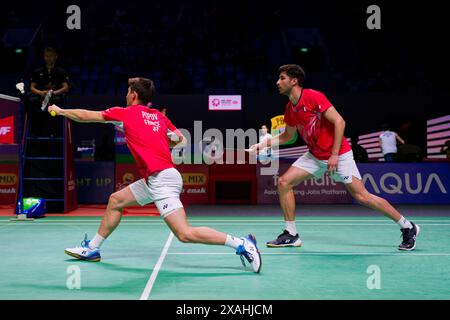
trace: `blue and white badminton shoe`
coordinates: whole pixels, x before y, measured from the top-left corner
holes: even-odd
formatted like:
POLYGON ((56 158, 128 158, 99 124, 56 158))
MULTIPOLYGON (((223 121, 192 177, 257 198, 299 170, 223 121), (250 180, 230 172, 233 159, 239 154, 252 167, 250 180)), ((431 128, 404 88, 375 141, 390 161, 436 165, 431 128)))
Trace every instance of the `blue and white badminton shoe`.
POLYGON ((69 248, 65 248, 65 253, 75 258, 82 260, 90 261, 94 262, 98 262, 101 260, 100 249, 98 248, 90 249, 89 244, 90 240, 87 239, 87 234, 85 234, 85 237, 81 244, 81 247, 69 248))
POLYGON ((241 261, 245 268, 245 264, 244 257, 250 263, 252 267, 254 272, 259 273, 261 269, 262 263, 261 256, 256 244, 256 239, 253 235, 249 234, 248 236, 239 238, 243 240, 243 244, 237 247, 236 252, 237 255, 240 255, 241 261))

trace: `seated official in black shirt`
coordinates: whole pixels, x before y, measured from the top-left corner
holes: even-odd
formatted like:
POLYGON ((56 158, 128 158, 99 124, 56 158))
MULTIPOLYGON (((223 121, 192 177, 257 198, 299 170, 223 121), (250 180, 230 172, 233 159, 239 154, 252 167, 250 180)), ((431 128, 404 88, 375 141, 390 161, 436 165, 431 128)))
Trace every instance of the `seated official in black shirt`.
POLYGON ((63 104, 65 95, 69 91, 68 76, 64 69, 56 66, 57 54, 53 48, 47 47, 44 51, 45 66, 36 69, 33 74, 31 80, 30 93, 28 101, 27 111, 39 111, 43 100, 49 90, 53 90, 52 97, 49 104, 63 104))

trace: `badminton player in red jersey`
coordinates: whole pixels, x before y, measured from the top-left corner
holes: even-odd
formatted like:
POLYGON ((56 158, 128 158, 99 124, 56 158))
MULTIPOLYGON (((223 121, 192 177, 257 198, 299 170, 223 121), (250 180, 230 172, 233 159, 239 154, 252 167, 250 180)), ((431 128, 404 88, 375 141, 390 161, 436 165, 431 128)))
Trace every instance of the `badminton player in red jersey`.
POLYGON ((335 181, 344 183, 350 194, 361 204, 376 210, 399 224, 404 239, 398 248, 402 250, 415 250, 416 238, 420 231, 419 226, 407 220, 388 202, 384 199, 369 193, 362 182, 359 171, 353 158, 353 154, 347 141, 344 137, 345 121, 335 108, 322 92, 311 89, 307 89, 303 87, 305 76, 303 69, 299 65, 290 64, 279 67, 279 77, 277 84, 280 94, 285 95, 290 99, 285 108, 284 120, 287 125, 284 132, 272 138, 251 146, 251 152, 255 152, 259 149, 285 143, 292 139, 297 130, 308 147, 309 151, 298 159, 292 165, 278 180, 278 189, 281 207, 283 211, 286 228, 276 239, 267 243, 267 247, 290 247, 301 246, 301 241, 295 227, 295 199, 293 191, 293 187, 308 179, 314 177, 319 178, 327 171, 335 181))
POLYGON ((129 149, 135 159, 142 178, 130 185, 112 194, 109 199, 106 211, 97 233, 91 240, 87 240, 87 236, 80 247, 66 248, 65 253, 79 259, 91 261, 100 261, 100 247, 104 240, 113 232, 120 222, 123 208, 130 206, 154 203, 163 219, 178 239, 183 242, 231 246, 241 258, 244 265, 243 257, 251 264, 253 271, 259 272, 261 267, 261 257, 256 245, 256 239, 252 234, 239 238, 223 233, 207 227, 193 227, 189 225, 180 197, 183 182, 180 174, 174 167, 169 146, 174 146, 180 143, 184 144, 186 139, 164 114, 153 108, 147 106, 151 100, 155 91, 153 82, 149 79, 141 78, 132 78, 128 80, 127 108, 115 107, 101 112, 81 109, 62 109, 54 105, 50 106, 48 110, 78 122, 111 122, 123 128, 129 149))

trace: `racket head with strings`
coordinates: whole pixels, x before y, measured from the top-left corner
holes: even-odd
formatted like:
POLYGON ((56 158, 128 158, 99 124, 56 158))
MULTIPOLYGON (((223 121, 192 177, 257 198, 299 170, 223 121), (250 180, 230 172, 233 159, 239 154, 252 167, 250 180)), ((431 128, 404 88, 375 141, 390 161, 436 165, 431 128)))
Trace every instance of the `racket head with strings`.
POLYGON ((41 110, 44 111, 45 111, 48 105, 52 95, 53 91, 51 90, 49 90, 44 98, 43 102, 42 103, 41 110))

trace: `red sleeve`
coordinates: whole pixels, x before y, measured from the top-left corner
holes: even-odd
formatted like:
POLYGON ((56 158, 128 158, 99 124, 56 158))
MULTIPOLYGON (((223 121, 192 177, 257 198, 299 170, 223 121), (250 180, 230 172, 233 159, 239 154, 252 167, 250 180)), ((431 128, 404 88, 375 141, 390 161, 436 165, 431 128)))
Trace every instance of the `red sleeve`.
POLYGON ((286 125, 294 127, 296 126, 296 124, 292 115, 292 108, 290 104, 291 103, 288 103, 285 108, 284 119, 284 123, 285 121, 286 125))
POLYGON ((119 107, 115 107, 102 111, 102 115, 105 120, 108 121, 123 121, 124 116, 125 112, 125 108, 119 107))
POLYGON ((313 97, 314 105, 314 111, 321 113, 333 106, 331 103, 324 94, 318 91, 315 91, 315 93, 313 97))

